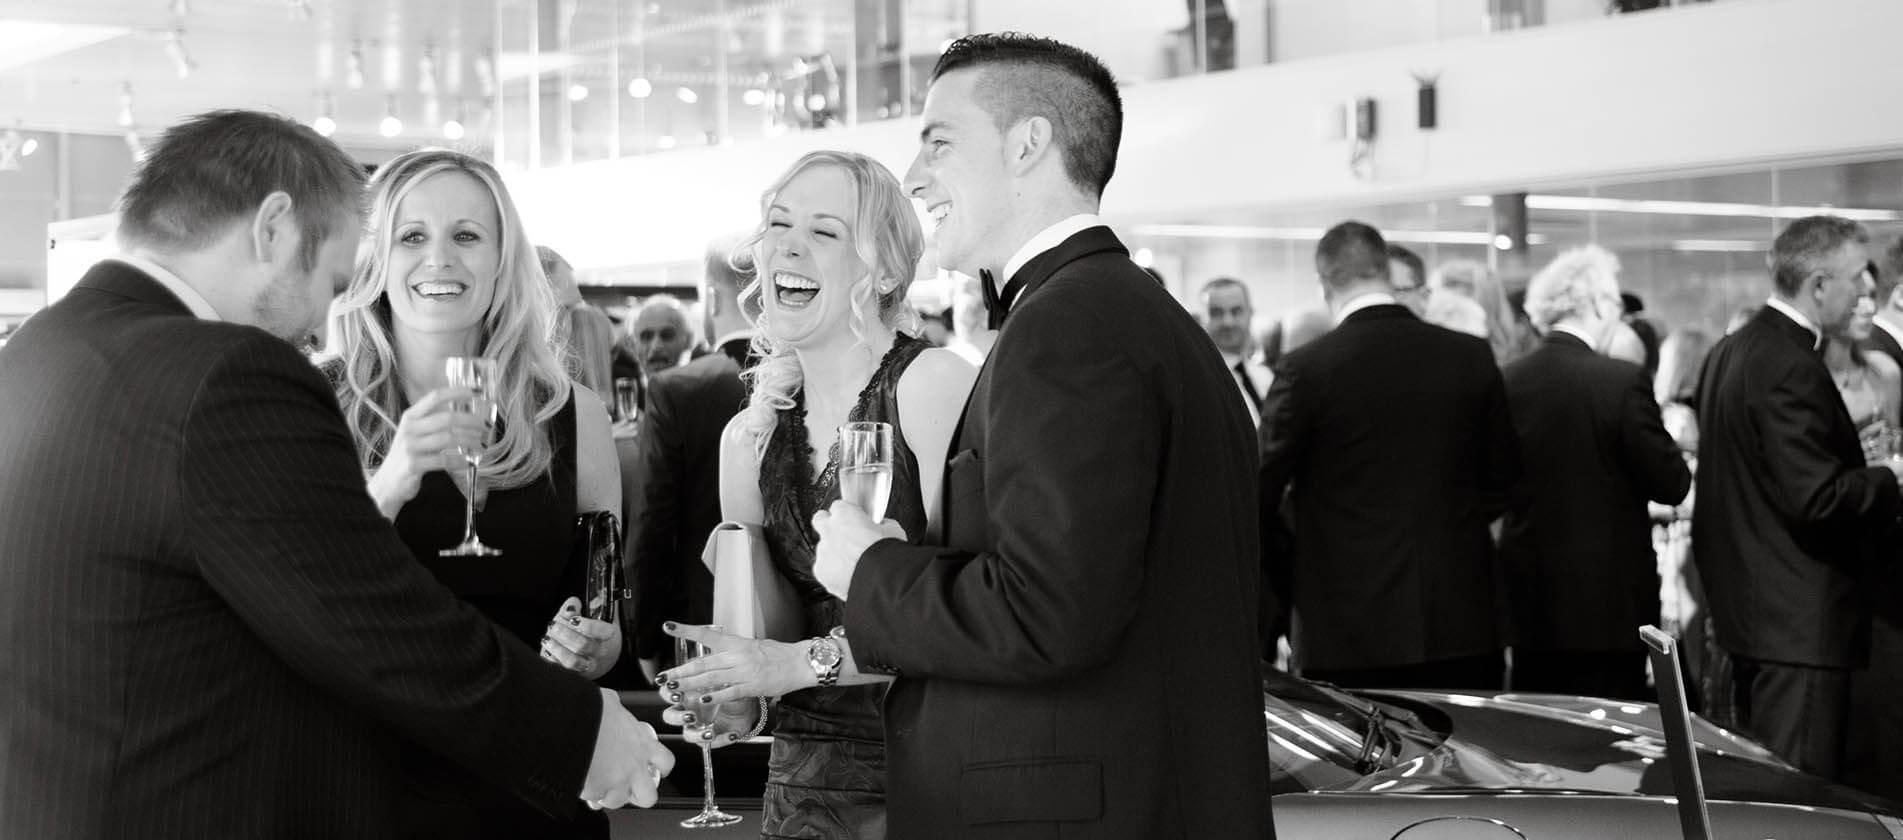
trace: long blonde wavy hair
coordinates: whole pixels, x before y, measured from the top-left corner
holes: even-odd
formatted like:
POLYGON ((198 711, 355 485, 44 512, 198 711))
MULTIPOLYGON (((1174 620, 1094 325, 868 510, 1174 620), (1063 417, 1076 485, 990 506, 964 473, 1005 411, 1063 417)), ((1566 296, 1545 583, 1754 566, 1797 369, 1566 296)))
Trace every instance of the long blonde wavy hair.
POLYGON ((763 299, 772 280, 752 268, 764 265, 768 211, 781 191, 801 173, 813 167, 832 166, 844 172, 852 186, 855 211, 851 226, 855 252, 868 269, 865 275, 854 279, 849 291, 851 307, 848 327, 857 340, 854 346, 870 354, 876 329, 915 328, 916 317, 906 301, 924 245, 918 218, 895 176, 885 166, 862 154, 822 149, 802 156, 761 195, 761 224, 734 250, 733 265, 754 275, 740 295, 743 310, 758 312, 753 349, 761 361, 745 376, 751 377, 752 397, 742 414, 741 429, 751 435, 755 454, 763 454, 776 423, 778 411, 794 406, 793 395, 803 387, 803 370, 791 347, 780 345, 769 336, 767 311, 763 299))
POLYGON ((392 333, 392 311, 389 299, 388 257, 393 247, 397 207, 417 184, 442 173, 462 173, 475 179, 489 191, 500 218, 498 271, 491 303, 480 325, 478 354, 498 360, 500 436, 487 447, 479 472, 489 486, 506 489, 526 485, 550 470, 554 446, 544 423, 558 413, 569 397, 571 383, 551 343, 557 333, 555 297, 505 186, 491 165, 468 155, 445 149, 422 149, 398 156, 380 168, 370 181, 371 209, 354 276, 338 304, 338 353, 342 364, 335 391, 366 471, 374 469, 384 460, 407 402, 403 396, 392 333))

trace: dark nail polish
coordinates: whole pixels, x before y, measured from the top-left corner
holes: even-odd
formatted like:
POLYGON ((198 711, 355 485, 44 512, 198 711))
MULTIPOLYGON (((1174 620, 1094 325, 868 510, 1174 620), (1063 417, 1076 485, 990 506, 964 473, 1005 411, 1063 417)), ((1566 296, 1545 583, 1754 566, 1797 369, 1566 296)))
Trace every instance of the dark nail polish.
POLYGON ((687 712, 682 715, 683 722, 690 725, 693 724, 697 721, 697 716, 691 712, 687 712))
POLYGON ((679 704, 682 700, 682 695, 678 692, 674 692, 669 695, 670 703, 679 704))
POLYGON ((663 675, 661 676, 657 676, 654 680, 654 685, 657 687, 661 687, 668 684, 667 676, 663 675))
POLYGON ((679 689, 679 683, 674 680, 669 680, 665 685, 670 689, 679 689))
POLYGON ((714 736, 713 730, 709 729, 702 729, 700 736, 701 740, 711 740, 714 736))
POLYGON ((705 705, 711 703, 711 695, 704 695, 699 700, 700 704, 705 705))
POLYGON ((580 616, 569 616, 566 620, 571 627, 579 627, 580 621, 580 616))
POLYGON ((677 624, 672 621, 666 621, 663 625, 665 631, 671 632, 677 629, 677 624))

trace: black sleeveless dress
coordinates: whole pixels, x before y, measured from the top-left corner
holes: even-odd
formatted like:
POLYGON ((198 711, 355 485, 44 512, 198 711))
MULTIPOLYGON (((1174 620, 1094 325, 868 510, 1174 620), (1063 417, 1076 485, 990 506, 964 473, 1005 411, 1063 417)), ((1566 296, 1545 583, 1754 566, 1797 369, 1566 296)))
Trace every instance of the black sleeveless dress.
MULTIPOLYGON (((583 593, 586 571, 570 561, 577 511, 575 405, 572 397, 548 423, 554 449, 550 472, 527 485, 509 490, 491 490, 474 523, 481 541, 504 552, 494 557, 439 557, 438 551, 460 544, 464 527, 464 496, 445 472, 425 474, 418 492, 400 511, 395 525, 415 558, 449 589, 531 648, 538 648, 547 625, 565 599, 583 593)), ((510 793, 481 780, 454 763, 419 747, 407 746, 403 756, 405 790, 400 807, 401 836, 417 838, 608 838, 609 828, 606 815, 583 808, 574 822, 556 821, 510 793)))
MULTIPOLYGON (((880 710, 885 684, 806 689, 783 697, 774 712, 773 742, 764 801, 763 838, 850 838, 879 840, 885 836, 885 751, 880 710)), ((812 448, 806 439, 804 393, 794 394, 795 406, 781 411, 762 460, 760 482, 765 514, 765 534, 774 562, 806 603, 806 635, 818 637, 843 622, 843 602, 829 595, 812 574, 817 536, 810 527, 813 514, 839 499, 836 442, 822 474, 812 476, 812 448)), ((913 540, 923 537, 926 521, 917 462, 906 442, 897 404, 898 381, 908 366, 930 343, 900 333, 859 396, 847 421, 883 421, 893 425, 894 471, 886 517, 899 522, 913 540)))

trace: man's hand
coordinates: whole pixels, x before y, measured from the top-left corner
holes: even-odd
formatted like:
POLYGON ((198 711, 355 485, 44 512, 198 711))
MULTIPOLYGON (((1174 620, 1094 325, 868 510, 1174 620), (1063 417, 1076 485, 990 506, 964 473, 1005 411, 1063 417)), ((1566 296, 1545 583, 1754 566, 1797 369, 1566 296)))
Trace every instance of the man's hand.
POLYGON ((814 515, 813 524, 819 537, 813 574, 829 592, 844 601, 854 570, 865 550, 878 541, 888 538, 907 539, 903 528, 890 519, 875 524, 861 508, 841 500, 814 515))
POLYGON ((592 758, 580 797, 593 809, 614 809, 630 804, 645 808, 656 802, 658 781, 673 769, 673 754, 661 745, 653 729, 647 724, 636 720, 621 703, 615 691, 602 689, 602 717, 592 758))

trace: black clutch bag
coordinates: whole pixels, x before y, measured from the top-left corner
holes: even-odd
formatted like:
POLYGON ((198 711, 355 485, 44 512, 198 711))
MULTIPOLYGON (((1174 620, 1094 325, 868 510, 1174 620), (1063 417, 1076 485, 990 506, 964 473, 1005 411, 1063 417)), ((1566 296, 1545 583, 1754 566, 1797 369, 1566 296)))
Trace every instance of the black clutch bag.
POLYGON ((574 550, 581 556, 575 558, 586 571, 585 587, 581 596, 584 603, 583 613, 588 618, 614 623, 618 622, 620 601, 632 595, 625 587, 621 558, 621 536, 617 517, 609 511, 590 511, 577 516, 574 550))

